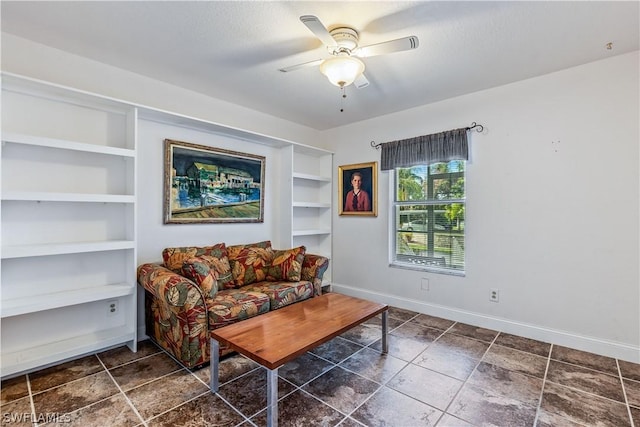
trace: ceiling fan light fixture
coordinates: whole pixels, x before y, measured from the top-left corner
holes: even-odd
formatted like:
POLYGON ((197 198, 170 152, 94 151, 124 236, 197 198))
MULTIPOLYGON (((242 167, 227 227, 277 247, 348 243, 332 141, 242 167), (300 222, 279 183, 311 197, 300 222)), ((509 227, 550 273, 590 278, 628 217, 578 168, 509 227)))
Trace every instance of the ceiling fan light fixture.
POLYGON ((363 62, 354 57, 344 55, 340 56, 336 56, 323 61, 320 66, 320 70, 328 79, 333 85, 340 87, 344 87, 351 84, 364 72, 365 66, 363 62))

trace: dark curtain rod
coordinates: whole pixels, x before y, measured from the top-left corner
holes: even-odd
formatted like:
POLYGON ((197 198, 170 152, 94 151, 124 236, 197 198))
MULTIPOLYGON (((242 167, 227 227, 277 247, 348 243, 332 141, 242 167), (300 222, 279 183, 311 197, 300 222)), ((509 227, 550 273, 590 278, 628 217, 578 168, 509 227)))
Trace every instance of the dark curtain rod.
MULTIPOLYGON (((472 122, 471 126, 464 128, 468 131, 475 129, 476 129, 477 132, 482 132, 484 128, 483 125, 472 122)), ((371 141, 371 147, 376 148, 374 149, 379 149, 383 143, 381 143, 375 144, 375 141, 371 141)))

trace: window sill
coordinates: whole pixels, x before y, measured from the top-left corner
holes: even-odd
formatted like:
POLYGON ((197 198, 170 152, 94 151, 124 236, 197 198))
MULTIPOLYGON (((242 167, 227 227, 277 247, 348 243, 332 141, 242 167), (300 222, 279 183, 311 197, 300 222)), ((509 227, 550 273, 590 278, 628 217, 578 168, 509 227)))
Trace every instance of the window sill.
POLYGON ((434 273, 437 274, 449 275, 453 276, 464 277, 466 276, 466 271, 462 270, 456 270, 444 269, 433 266, 427 265, 422 265, 410 263, 405 263, 394 261, 389 264, 389 267, 402 269, 434 273))

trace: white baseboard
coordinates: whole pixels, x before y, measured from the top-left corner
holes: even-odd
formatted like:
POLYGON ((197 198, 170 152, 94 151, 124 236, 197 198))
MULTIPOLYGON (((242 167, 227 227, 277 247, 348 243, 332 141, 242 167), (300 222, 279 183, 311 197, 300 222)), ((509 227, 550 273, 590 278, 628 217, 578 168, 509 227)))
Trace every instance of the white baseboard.
POLYGON ((524 337, 605 356, 611 357, 635 363, 640 363, 640 347, 622 343, 605 340, 564 331, 547 328, 511 320, 420 301, 378 292, 371 291, 340 284, 333 282, 331 291, 382 303, 397 307, 468 324, 524 337))

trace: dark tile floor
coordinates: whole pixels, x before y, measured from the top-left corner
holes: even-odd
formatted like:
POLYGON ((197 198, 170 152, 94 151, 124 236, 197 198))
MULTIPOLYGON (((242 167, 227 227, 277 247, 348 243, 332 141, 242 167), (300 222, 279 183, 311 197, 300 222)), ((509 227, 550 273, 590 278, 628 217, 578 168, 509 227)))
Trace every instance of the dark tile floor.
MULTIPOLYGON (((389 355, 380 355, 380 319, 372 319, 293 361, 279 369, 279 421, 284 426, 490 426, 640 426, 640 365, 399 309, 390 310, 389 355)), ((144 341, 135 355, 125 347, 103 352, 2 382, 2 425, 154 426, 266 426, 266 374, 263 368, 237 354, 221 361, 219 393, 213 395, 208 392, 209 370, 205 368, 192 372, 183 368, 149 341, 144 341)))

